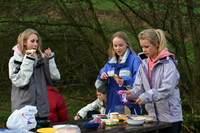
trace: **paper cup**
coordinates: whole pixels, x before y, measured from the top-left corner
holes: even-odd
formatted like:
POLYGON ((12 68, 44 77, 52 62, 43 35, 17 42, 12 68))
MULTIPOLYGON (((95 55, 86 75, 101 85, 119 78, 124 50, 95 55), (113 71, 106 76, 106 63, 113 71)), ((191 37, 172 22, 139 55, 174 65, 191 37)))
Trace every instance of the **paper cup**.
POLYGON ((110 113, 110 119, 114 120, 115 119, 119 120, 119 113, 117 112, 114 112, 110 113))

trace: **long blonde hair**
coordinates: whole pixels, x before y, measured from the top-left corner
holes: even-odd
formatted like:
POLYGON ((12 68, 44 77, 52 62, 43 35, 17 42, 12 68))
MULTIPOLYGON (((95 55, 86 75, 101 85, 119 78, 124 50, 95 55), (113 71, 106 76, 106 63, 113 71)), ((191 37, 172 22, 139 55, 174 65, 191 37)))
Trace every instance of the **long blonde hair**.
POLYGON ((158 29, 148 29, 146 30, 145 30, 139 33, 139 39, 142 40, 149 40, 151 44, 155 45, 158 44, 158 53, 160 53, 165 47, 166 49, 167 43, 164 32, 162 30, 158 29))
POLYGON ((135 54, 135 53, 132 48, 131 44, 126 33, 122 31, 119 31, 115 33, 114 34, 112 37, 109 48, 109 59, 113 56, 114 56, 118 59, 119 58, 118 54, 114 51, 113 44, 113 39, 116 37, 123 39, 126 43, 131 52, 135 54))
POLYGON ((42 45, 41 42, 41 38, 37 31, 36 31, 32 29, 26 29, 26 30, 19 34, 17 41, 18 43, 23 56, 25 56, 27 48, 26 50, 26 46, 25 48, 24 44, 28 39, 31 34, 36 34, 38 38, 38 47, 36 51, 39 55, 38 58, 38 60, 41 60, 42 59, 41 46, 42 45))

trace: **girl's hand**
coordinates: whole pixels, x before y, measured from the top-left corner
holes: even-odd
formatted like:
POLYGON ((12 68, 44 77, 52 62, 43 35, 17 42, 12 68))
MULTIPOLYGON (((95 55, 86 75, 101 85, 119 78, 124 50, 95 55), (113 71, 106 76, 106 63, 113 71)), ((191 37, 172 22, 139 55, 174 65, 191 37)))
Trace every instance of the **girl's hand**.
POLYGON ((26 54, 30 56, 35 57, 35 52, 37 51, 32 49, 30 50, 26 50, 26 54))
POLYGON ((45 50, 44 53, 45 57, 50 57, 51 55, 51 49, 49 48, 45 50))
POLYGON ((142 104, 141 100, 142 99, 138 98, 135 103, 136 104, 142 104))
POLYGON ((35 57, 35 51, 33 51, 33 52, 28 55, 34 57, 35 57))
POLYGON ((115 78, 116 81, 120 88, 121 87, 122 87, 124 81, 123 78, 115 78))
POLYGON ((79 116, 75 116, 74 119, 75 120, 79 120, 81 118, 79 116))
POLYGON ((126 90, 122 91, 122 92, 127 94, 129 99, 131 99, 131 93, 132 92, 126 90))
POLYGON ((108 75, 104 72, 103 72, 100 77, 102 80, 103 80, 108 78, 108 75))

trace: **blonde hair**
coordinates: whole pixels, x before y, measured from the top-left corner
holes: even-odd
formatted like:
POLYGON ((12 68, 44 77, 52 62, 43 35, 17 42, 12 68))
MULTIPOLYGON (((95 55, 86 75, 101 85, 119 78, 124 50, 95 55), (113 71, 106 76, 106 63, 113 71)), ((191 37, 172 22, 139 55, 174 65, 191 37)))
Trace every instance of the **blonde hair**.
POLYGON ((113 39, 117 37, 122 39, 126 42, 127 46, 130 50, 131 52, 135 54, 135 53, 132 48, 131 45, 131 44, 126 33, 122 31, 119 31, 115 33, 114 34, 112 37, 109 48, 109 60, 112 56, 116 56, 114 57, 119 58, 118 54, 114 51, 113 44, 113 39))
POLYGON ((151 44, 155 45, 158 44, 158 53, 160 53, 165 47, 166 49, 167 43, 164 32, 162 30, 158 29, 148 29, 146 30, 145 30, 139 33, 139 39, 142 40, 149 40, 151 44))
POLYGON ((24 44, 28 39, 31 34, 36 34, 38 38, 38 47, 36 51, 39 55, 38 58, 38 60, 41 60, 42 59, 41 46, 41 38, 38 33, 38 32, 32 29, 26 29, 26 30, 19 34, 17 41, 18 43, 23 56, 25 56, 27 48, 26 50, 26 46, 25 48, 24 44))

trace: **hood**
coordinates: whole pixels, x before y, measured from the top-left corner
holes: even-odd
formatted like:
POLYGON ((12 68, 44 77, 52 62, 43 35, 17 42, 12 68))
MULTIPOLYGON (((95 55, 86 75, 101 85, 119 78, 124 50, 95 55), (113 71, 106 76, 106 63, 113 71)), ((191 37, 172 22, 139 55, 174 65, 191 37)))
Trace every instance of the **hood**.
POLYGON ((58 93, 59 93, 59 90, 56 89, 50 86, 47 86, 47 91, 52 91, 58 93))
MULTIPOLYGON (((173 57, 171 58, 175 59, 173 54, 168 51, 168 48, 164 48, 159 54, 153 62, 157 62, 158 60, 168 56, 173 57)), ((148 56, 148 58, 149 58, 149 57, 148 56)))
MULTIPOLYGON (((177 67, 178 63, 177 59, 176 61, 174 55, 171 53, 169 53, 167 48, 165 48, 157 57, 153 62, 157 62, 159 59, 159 62, 164 62, 162 61, 170 60, 171 59, 177 67)), ((143 63, 144 59, 147 59, 147 60, 144 61, 148 64, 148 58, 144 53, 145 52, 140 52, 142 53, 138 53, 138 58, 141 64, 143 64, 142 61, 143 63)))
MULTIPOLYGON (((130 51, 128 47, 126 51, 124 54, 121 62, 120 63, 120 64, 124 64, 125 63, 127 59, 129 54, 130 54, 131 51, 130 51)), ((111 64, 113 63, 117 63, 117 58, 115 56, 111 56, 113 57, 107 62, 111 64)))
POLYGON ((20 49, 19 44, 15 45, 12 49, 13 50, 17 53, 22 56, 22 53, 20 49))

